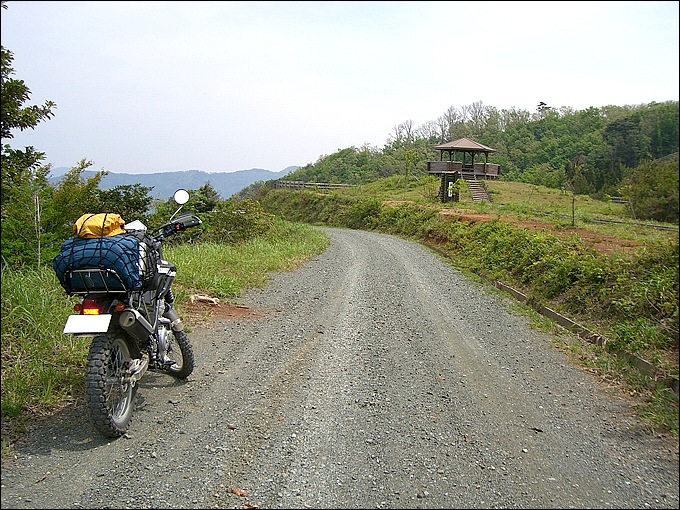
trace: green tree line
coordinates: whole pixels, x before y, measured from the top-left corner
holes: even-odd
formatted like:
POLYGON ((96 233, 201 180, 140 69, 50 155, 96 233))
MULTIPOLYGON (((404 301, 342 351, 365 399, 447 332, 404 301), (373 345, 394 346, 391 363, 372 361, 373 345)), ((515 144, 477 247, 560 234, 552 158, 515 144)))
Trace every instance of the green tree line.
POLYGON ((562 189, 599 198, 620 195, 631 202, 630 215, 638 218, 678 223, 678 172, 679 110, 677 101, 629 106, 609 106, 579 110, 541 105, 535 113, 517 109, 498 109, 478 102, 460 108, 450 107, 441 117, 416 128, 409 120, 394 127, 383 149, 368 146, 344 148, 333 154, 326 155, 288 175, 288 179, 316 182, 363 184, 398 173, 417 176, 427 174, 427 161, 437 161, 441 155, 433 146, 466 137, 496 149, 489 160, 500 165, 503 179, 562 189))

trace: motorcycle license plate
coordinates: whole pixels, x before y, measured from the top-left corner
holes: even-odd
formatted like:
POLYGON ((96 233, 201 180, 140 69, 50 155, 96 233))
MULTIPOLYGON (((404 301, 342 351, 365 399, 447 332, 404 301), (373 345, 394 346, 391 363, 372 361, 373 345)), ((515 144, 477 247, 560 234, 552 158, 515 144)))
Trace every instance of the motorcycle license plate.
POLYGON ((65 334, 90 334, 103 333, 107 332, 112 315, 110 314, 103 314, 99 315, 70 315, 67 319, 63 332, 65 334))

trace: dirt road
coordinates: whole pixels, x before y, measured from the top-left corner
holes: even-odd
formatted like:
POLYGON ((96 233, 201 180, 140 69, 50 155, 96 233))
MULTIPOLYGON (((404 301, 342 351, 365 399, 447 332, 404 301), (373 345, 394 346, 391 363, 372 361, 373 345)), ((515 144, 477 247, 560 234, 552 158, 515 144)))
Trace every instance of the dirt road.
POLYGON ((32 430, 26 441, 18 445, 17 458, 2 464, 2 508, 659 508, 678 508, 678 442, 648 433, 635 418, 630 405, 569 362, 551 343, 552 336, 532 330, 524 317, 511 312, 513 301, 480 289, 426 248, 388 235, 329 228, 331 247, 293 272, 273 275, 267 287, 246 293, 240 300, 242 315, 220 319, 190 332, 198 367, 185 384, 157 373, 143 379, 138 395, 139 403, 129 435, 112 442, 99 437, 90 425, 83 406, 70 409, 32 430))

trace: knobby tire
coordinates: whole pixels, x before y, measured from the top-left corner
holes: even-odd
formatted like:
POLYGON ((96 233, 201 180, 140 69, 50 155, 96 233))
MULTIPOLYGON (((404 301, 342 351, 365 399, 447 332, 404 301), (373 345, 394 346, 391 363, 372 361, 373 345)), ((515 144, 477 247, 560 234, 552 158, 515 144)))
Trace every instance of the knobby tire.
POLYGON ((174 331, 174 340, 169 344, 167 355, 175 363, 167 368, 168 374, 179 379, 185 379, 191 374, 194 368, 194 356, 192 347, 188 338, 184 331, 174 331))
POLYGON ((86 379, 87 397, 92 419, 96 429, 105 436, 112 437, 118 437, 126 433, 130 425, 134 408, 137 386, 130 383, 130 363, 132 358, 125 336, 120 332, 109 333, 95 336, 92 341, 86 366, 86 379))

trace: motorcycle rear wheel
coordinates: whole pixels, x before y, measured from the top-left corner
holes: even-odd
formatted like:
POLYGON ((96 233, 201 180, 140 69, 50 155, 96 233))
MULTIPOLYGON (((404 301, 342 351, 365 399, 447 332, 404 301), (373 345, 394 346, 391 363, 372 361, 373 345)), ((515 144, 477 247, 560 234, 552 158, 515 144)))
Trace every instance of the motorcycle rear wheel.
POLYGON ((190 375, 194 368, 194 356, 192 347, 188 338, 184 331, 173 331, 174 337, 167 349, 167 357, 174 362, 165 369, 169 374, 179 379, 184 379, 190 375))
POLYGON ((92 341, 86 366, 86 379, 87 397, 92 419, 96 429, 102 434, 108 437, 118 437, 126 433, 129 428, 134 408, 137 386, 131 382, 130 375, 131 353, 123 332, 116 332, 95 336, 92 341))

